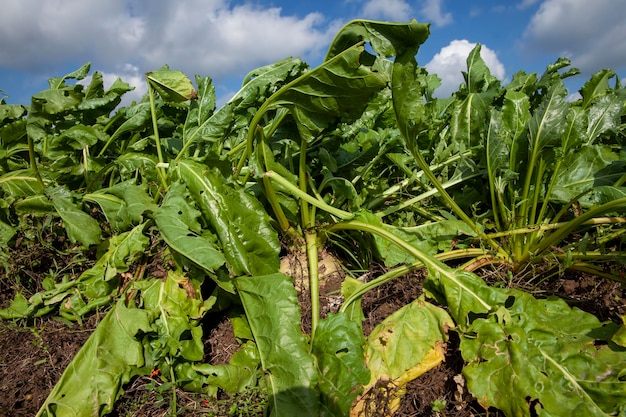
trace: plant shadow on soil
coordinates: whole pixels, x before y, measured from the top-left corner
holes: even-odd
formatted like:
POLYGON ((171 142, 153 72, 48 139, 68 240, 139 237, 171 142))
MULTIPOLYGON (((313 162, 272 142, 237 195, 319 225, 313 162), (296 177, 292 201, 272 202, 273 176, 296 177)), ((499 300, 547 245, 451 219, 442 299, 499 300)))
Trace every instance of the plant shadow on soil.
MULTIPOLYGON (((68 325, 51 318, 39 318, 32 321, 0 322, 0 417, 18 417, 35 415, 65 368, 95 328, 102 314, 93 314, 81 324, 68 325)), ((268 400, 265 393, 255 390, 233 396, 220 392, 217 399, 180 390, 173 391, 159 382, 158 378, 137 377, 126 387, 111 416, 130 417, 172 415, 171 402, 176 400, 178 415, 189 416, 262 416, 268 400)), ((460 376, 463 363, 458 347, 458 337, 451 331, 445 362, 409 383, 399 409, 394 415, 398 417, 419 416, 454 416, 458 417, 481 416, 504 416, 497 410, 484 410, 464 388, 463 380, 460 376)), ((556 295, 603 320, 619 321, 620 316, 626 313, 624 288, 618 283, 578 273, 568 274, 543 283, 534 289, 539 296, 556 295)), ((423 273, 418 272, 383 285, 365 295, 362 301, 364 316, 363 329, 366 334, 393 312, 420 296, 422 292, 423 273)), ((230 322, 226 316, 210 315, 206 321, 205 361, 214 364, 226 364, 238 347, 230 322)), ((336 277, 321 293, 321 308, 324 315, 337 310, 336 292, 342 277, 336 277)), ((0 277, 0 308, 6 307, 13 299, 15 289, 5 277, 0 277)), ((492 284, 523 286, 523 282, 508 282, 504 271, 491 270, 482 277, 492 284)), ((31 280, 35 292, 44 276, 40 270, 28 269, 28 265, 22 264, 20 273, 31 280)), ((300 297, 303 318, 302 327, 305 332, 310 328, 310 301, 303 292, 300 297)), ((387 415, 380 407, 380 416, 387 415)))

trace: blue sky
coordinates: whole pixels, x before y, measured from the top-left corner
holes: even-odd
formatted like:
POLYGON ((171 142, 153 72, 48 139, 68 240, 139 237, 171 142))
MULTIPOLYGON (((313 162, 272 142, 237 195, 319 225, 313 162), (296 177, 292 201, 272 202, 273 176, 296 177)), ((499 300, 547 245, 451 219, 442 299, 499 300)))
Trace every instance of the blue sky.
POLYGON ((302 1, 284 0, 44 0, 4 0, 0 17, 0 87, 9 103, 29 104, 31 95, 47 87, 47 78, 65 75, 88 61, 92 62, 92 69, 103 72, 107 84, 119 77, 137 88, 125 100, 138 99, 145 91, 144 73, 167 64, 190 75, 211 76, 215 83, 219 102, 225 102, 239 87, 240 82, 249 70, 289 56, 299 56, 313 66, 320 63, 333 36, 345 23, 357 18, 392 21, 416 20, 431 23, 431 35, 418 54, 418 62, 444 79, 436 95, 445 96, 458 88, 467 55, 476 42, 483 45, 482 55, 494 75, 506 82, 519 70, 540 73, 560 56, 567 56, 584 73, 568 82, 571 94, 593 73, 603 68, 612 68, 622 77, 626 76, 626 27, 622 21, 626 13, 626 1, 620 0, 333 0, 302 1))

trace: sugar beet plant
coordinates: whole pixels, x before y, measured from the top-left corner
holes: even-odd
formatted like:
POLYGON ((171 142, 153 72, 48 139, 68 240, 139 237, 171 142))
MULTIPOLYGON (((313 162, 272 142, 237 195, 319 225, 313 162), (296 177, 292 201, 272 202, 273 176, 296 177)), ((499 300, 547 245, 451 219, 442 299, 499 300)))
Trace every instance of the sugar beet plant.
MULTIPOLYGON (((437 189, 439 197, 447 208, 471 227, 488 251, 467 264, 473 269, 490 262, 506 263, 518 270, 530 264, 555 262, 561 267, 587 271, 617 279, 624 279, 594 264, 595 260, 620 260, 624 255, 619 242, 616 250, 613 238, 623 234, 624 185, 623 135, 624 91, 613 71, 604 70, 594 75, 580 90, 582 99, 569 103, 562 79, 577 73, 576 69, 558 73, 570 63, 564 58, 549 66, 542 76, 520 72, 514 75, 510 83, 503 88, 480 58, 478 46, 470 55, 464 84, 451 98, 442 113, 430 103, 396 94, 397 108, 407 107, 406 131, 407 145, 431 186, 437 189), (467 201, 445 191, 441 180, 430 171, 427 164, 437 160, 444 146, 446 151, 460 153, 470 149, 472 170, 482 176, 463 181, 466 192, 477 200, 467 201), (595 227, 598 231, 587 233, 595 227)), ((424 83, 416 76, 403 80, 403 92, 417 91, 424 83)))
POLYGON ((476 48, 469 56, 465 82, 449 99, 433 98, 439 78, 418 66, 414 56, 429 34, 428 24, 353 21, 336 35, 321 66, 312 68, 292 57, 258 69, 246 76, 238 93, 218 110, 210 78, 195 76, 195 85, 182 73, 165 67, 147 74, 148 95, 138 103, 118 109, 122 95, 131 88, 119 79, 106 91, 98 71, 86 82, 89 64, 66 76, 50 80, 50 88, 33 96, 30 106, 0 104, 1 166, 0 240, 4 268, 16 288, 14 302, 0 312, 2 319, 21 319, 53 314, 67 321, 78 321, 97 310, 107 313, 43 404, 39 416, 107 415, 131 378, 157 370, 166 386, 212 394, 258 388, 269 392, 269 415, 368 416, 376 406, 396 410, 405 384, 443 361, 449 329, 459 333, 468 389, 483 406, 500 408, 506 415, 622 415, 626 412, 625 327, 604 322, 557 299, 540 300, 520 290, 488 287, 473 271, 490 264, 503 264, 515 273, 531 265, 579 269, 619 281, 624 257, 624 90, 609 69, 594 75, 581 90, 582 99, 568 103, 560 71, 568 62, 559 60, 542 75, 519 73, 505 87, 489 73, 476 48), (91 260, 78 276, 68 274, 44 281, 44 290, 26 298, 20 291, 20 273, 11 267, 10 252, 38 238, 32 229, 54 223, 69 242, 69 249, 91 260), (443 308, 421 297, 397 311, 364 337, 360 299, 368 290, 420 268, 428 270, 425 293, 443 308), (319 257, 325 247, 333 247, 339 265, 367 268, 370 259, 386 264, 388 271, 366 283, 347 275, 340 290, 344 300, 338 313, 321 316, 319 305, 319 257), (208 312, 229 316, 240 347, 227 366, 205 361, 202 325, 208 312), (312 300, 311 332, 303 333, 293 270, 280 270, 280 257, 288 253, 305 253, 308 283, 297 288, 312 300), (445 265, 449 260, 466 263, 460 269, 445 265))

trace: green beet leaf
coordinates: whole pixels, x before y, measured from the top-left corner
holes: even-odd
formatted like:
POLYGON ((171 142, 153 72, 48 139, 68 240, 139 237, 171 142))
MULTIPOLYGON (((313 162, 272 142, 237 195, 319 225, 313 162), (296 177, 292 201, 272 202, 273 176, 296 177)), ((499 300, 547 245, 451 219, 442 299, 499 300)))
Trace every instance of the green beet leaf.
POLYGON ((370 374, 365 364, 363 346, 365 341, 358 322, 350 320, 346 313, 331 314, 319 322, 312 348, 312 352, 316 358, 320 376, 318 387, 322 395, 322 415, 340 417, 349 415, 351 405, 364 386, 369 380, 370 374))
POLYGON ((0 177, 0 188, 6 193, 15 198, 36 196, 42 194, 44 190, 34 175, 33 175, 31 170, 15 170, 5 174, 0 177))
MULTIPOLYGON (((619 161, 617 153, 613 152, 609 146, 597 145, 591 145, 582 148, 564 158, 563 171, 559 174, 554 186, 551 198, 557 201, 565 203, 598 187, 612 185, 620 179, 626 170, 626 161, 619 161)), ((586 196, 579 201, 585 207, 589 207, 597 203, 586 196)))
POLYGON ((297 129, 303 139, 310 140, 320 134, 324 128, 341 118, 345 120, 353 120, 360 116, 367 103, 375 93, 385 87, 388 80, 388 74, 384 72, 373 71, 371 66, 363 65, 362 59, 366 49, 362 46, 355 46, 344 51, 318 67, 306 73, 271 96, 255 117, 257 121, 265 111, 281 106, 288 108, 297 123, 297 129))
POLYGON ((204 217, 218 237, 231 274, 235 276, 264 274, 276 272, 279 268, 278 254, 280 250, 280 246, 276 232, 269 223, 269 217, 260 203, 255 197, 243 189, 228 185, 218 171, 208 169, 201 165, 191 161, 182 161, 177 165, 178 173, 183 180, 204 217))
POLYGON ((78 242, 85 246, 96 244, 100 242, 101 230, 97 221, 82 210, 72 200, 72 196, 66 188, 59 187, 49 190, 49 195, 57 212, 62 219, 68 236, 72 242, 78 242))
POLYGON ((430 24, 419 23, 414 20, 408 23, 379 22, 368 20, 353 20, 343 27, 335 37, 327 53, 326 60, 330 59, 345 50, 362 41, 369 42, 376 53, 386 58, 401 55, 405 53, 407 49, 413 51, 418 52, 414 48, 418 47, 425 42, 429 35, 430 24))
MULTIPOLYGON (((243 391, 248 387, 253 386, 256 381, 256 369, 253 367, 239 366, 231 364, 221 365, 214 365, 203 363, 192 367, 193 371, 197 372, 205 377, 204 383, 210 387, 218 387, 227 393, 232 395, 243 391)), ((209 387, 209 393, 217 395, 217 388, 213 389, 209 387)))
POLYGON ((626 366, 626 351, 607 344, 617 329, 600 322, 595 316, 569 306, 560 299, 539 300, 520 290, 491 288, 475 275, 467 272, 452 270, 437 262, 427 261, 429 265, 429 276, 423 287, 447 306, 460 329, 462 354, 468 364, 463 371, 469 388, 482 405, 496 407, 509 416, 607 416, 626 412, 626 381, 623 374, 626 366))
POLYGON ((158 335, 149 342, 152 350, 152 357, 169 359, 179 357, 191 361, 200 361, 204 353, 202 338, 203 333, 199 320, 215 300, 210 298, 205 302, 199 297, 199 293, 187 278, 177 273, 170 271, 165 279, 155 279, 148 281, 143 289, 142 299, 144 308, 156 316, 153 327, 158 335))
POLYGON ((120 232, 127 231, 132 225, 140 223, 144 221, 144 213, 155 211, 157 206, 153 203, 152 198, 147 194, 145 185, 138 185, 134 179, 127 181, 121 182, 111 187, 98 190, 93 193, 85 194, 83 200, 98 204, 113 229, 120 232))
MULTIPOLYGON (((184 184, 176 182, 171 187, 164 199, 162 204, 155 213, 155 220, 161 234, 168 245, 173 249, 207 271, 211 272, 223 265, 225 261, 224 255, 216 248, 216 238, 211 239, 206 235, 208 231, 203 232, 198 221, 201 213, 192 206, 186 198, 187 193, 184 184)), ((231 281, 216 280, 217 284, 225 290, 231 292, 235 292, 231 281)))
POLYGON ((146 78, 152 88, 154 88, 165 101, 181 102, 197 98, 197 94, 189 78, 183 73, 181 71, 164 68, 156 71, 149 72, 146 74, 146 78))
POLYGON ((112 291, 117 288, 118 281, 114 279, 122 273, 128 271, 132 263, 138 259, 146 250, 149 244, 149 239, 143 234, 144 224, 140 224, 129 231, 118 234, 113 236, 109 239, 107 251, 102 254, 94 266, 83 272, 79 278, 80 285, 83 287, 85 295, 89 297, 94 298, 110 295, 112 291))
POLYGON ((266 374, 270 396, 270 416, 318 416, 319 401, 316 386, 318 375, 313 358, 309 353, 309 347, 300 329, 300 312, 296 293, 291 277, 278 273, 272 275, 236 278, 235 284, 241 298, 259 353, 262 367, 266 374))
POLYGON ((136 338, 137 333, 150 331, 150 319, 147 311, 125 306, 121 299, 107 314, 68 366, 42 406, 36 417, 98 417, 112 411, 115 400, 123 393, 122 386, 130 381, 131 377, 149 372, 152 367, 148 358, 144 357, 144 348, 136 338))
POLYGON ((372 372, 372 382, 385 377, 395 380, 424 360, 429 352, 439 343, 446 341, 448 329, 454 327, 452 319, 443 309, 426 302, 423 298, 406 305, 389 316, 371 332, 368 338, 366 353, 368 361, 368 367, 372 372))
POLYGON ((198 80, 198 102, 191 102, 190 111, 184 125, 184 131, 183 135, 184 147, 179 156, 187 155, 186 149, 195 147, 194 156, 205 153, 214 145, 220 148, 224 146, 234 147, 244 140, 254 113, 251 109, 260 107, 273 92, 305 71, 307 65, 297 58, 288 58, 254 70, 246 77, 240 90, 223 106, 212 114, 211 109, 214 105, 214 90, 207 80, 198 80))
POLYGON ((132 223, 126 207, 126 202, 122 199, 112 194, 108 193, 103 190, 99 190, 98 192, 84 195, 82 200, 95 203, 99 206, 114 231, 126 231, 132 223))

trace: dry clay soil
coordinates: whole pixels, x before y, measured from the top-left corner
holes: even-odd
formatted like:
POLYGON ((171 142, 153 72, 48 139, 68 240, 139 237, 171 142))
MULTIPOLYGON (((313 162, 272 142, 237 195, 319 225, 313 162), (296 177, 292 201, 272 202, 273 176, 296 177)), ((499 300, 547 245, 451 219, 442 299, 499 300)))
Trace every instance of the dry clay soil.
MULTIPOLYGON (((103 313, 91 315, 82 323, 69 326, 50 317, 14 322, 0 321, 0 417, 34 416, 65 368, 95 328, 103 313)), ((395 416, 455 416, 459 417, 480 416, 503 416, 498 410, 484 410, 466 391, 461 374, 463 363, 458 347, 458 338, 451 331, 444 363, 409 383, 407 391, 395 416), (442 409, 433 410, 433 404, 443 404, 442 409)), ((566 274, 533 287, 537 296, 558 295, 573 305, 594 314, 601 320, 620 321, 620 316, 626 313, 624 288, 619 283, 587 275, 566 274)), ((21 291, 41 291, 41 282, 52 265, 58 268, 65 261, 49 249, 30 246, 27 252, 15 251, 12 257, 13 276, 0 277, 0 308, 6 307, 14 297, 17 275, 21 280, 21 291)), ((363 327, 366 334, 391 313, 422 295, 423 273, 418 273, 392 281, 365 295, 362 302, 365 319, 363 327)), ((220 393, 217 399, 178 390, 175 395, 179 416, 262 415, 264 396, 257 391, 235 397, 220 393)), ((161 416, 172 415, 171 402, 174 396, 170 390, 157 390, 161 383, 158 376, 151 378, 146 376, 134 379, 125 389, 125 393, 116 404, 113 416, 161 416)), ((205 361, 215 364, 227 363, 238 347, 227 317, 212 315, 205 319, 205 361)), ((337 306, 335 292, 343 277, 335 276, 330 278, 321 292, 322 312, 336 311, 337 306)), ((481 273, 488 282, 525 287, 523 278, 511 281, 503 271, 489 270, 481 273)), ((303 294, 300 298, 305 332, 311 304, 303 294)), ((376 415, 386 416, 385 398, 381 398, 376 415)), ((373 268, 368 275, 373 277, 381 273, 373 268)))

